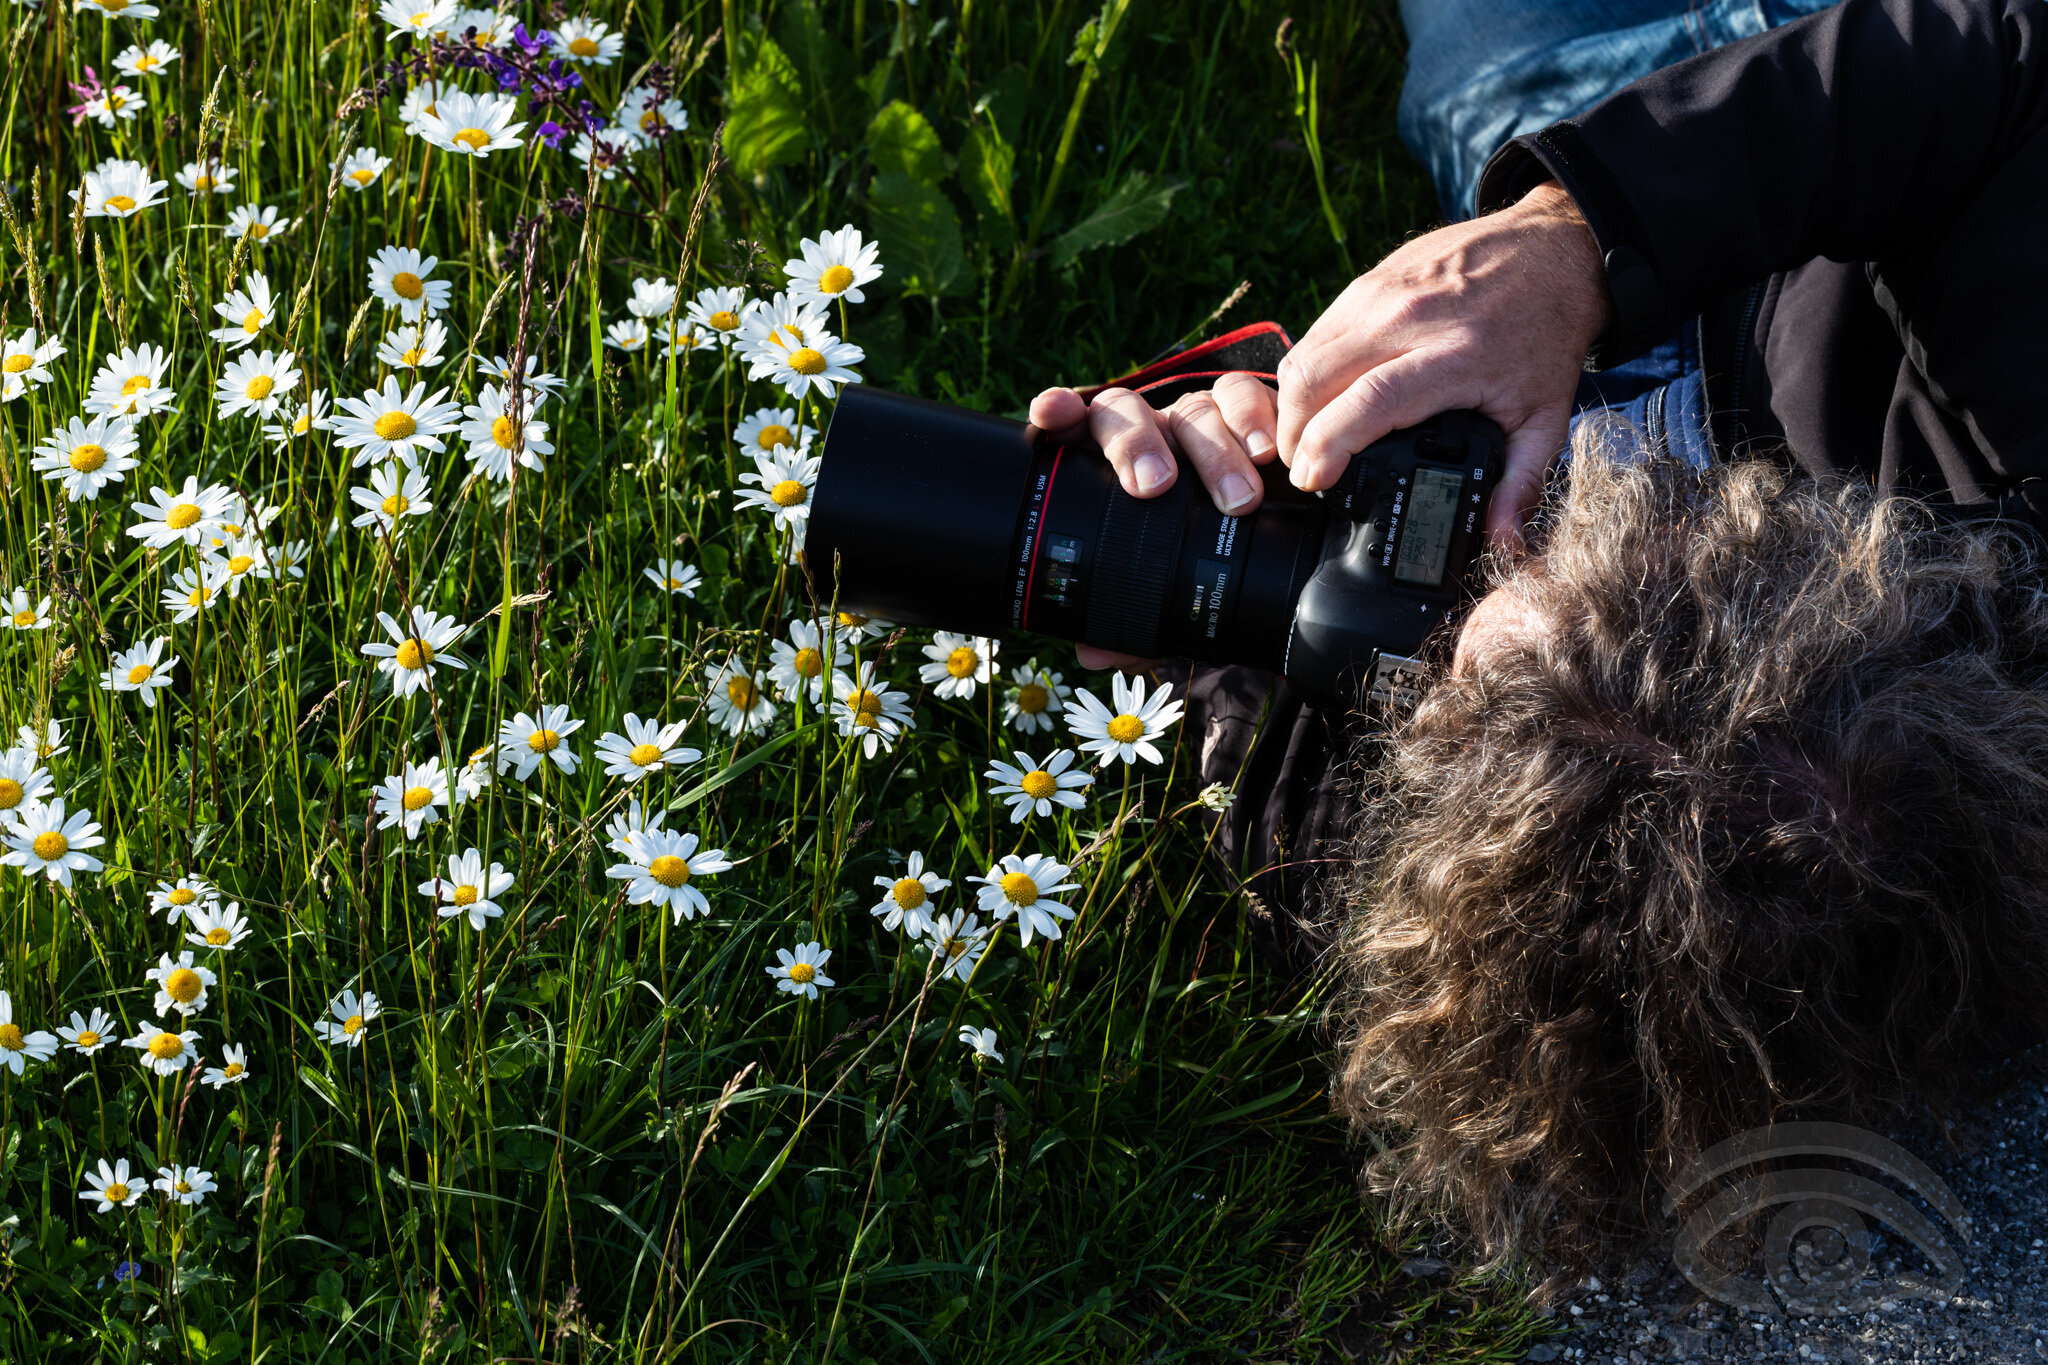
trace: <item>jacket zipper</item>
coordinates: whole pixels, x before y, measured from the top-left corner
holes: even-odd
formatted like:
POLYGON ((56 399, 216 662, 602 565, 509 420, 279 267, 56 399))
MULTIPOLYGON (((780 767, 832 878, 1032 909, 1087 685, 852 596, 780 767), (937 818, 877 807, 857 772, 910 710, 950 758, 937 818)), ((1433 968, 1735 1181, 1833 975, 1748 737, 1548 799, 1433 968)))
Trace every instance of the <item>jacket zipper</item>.
POLYGON ((1725 454, 1734 459, 1739 442, 1738 433, 1744 425, 1742 400, 1745 386, 1744 382, 1750 363, 1749 352, 1757 316, 1768 281, 1751 286, 1735 338, 1734 353, 1730 369, 1731 377, 1729 396, 1729 449, 1725 454))

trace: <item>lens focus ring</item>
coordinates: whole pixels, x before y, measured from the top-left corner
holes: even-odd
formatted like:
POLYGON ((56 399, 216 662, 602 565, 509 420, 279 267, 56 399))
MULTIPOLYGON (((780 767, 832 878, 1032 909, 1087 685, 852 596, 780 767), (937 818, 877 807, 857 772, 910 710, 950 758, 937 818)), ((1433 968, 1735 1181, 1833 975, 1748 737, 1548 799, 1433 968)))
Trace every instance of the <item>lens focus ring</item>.
POLYGON ((1184 468, 1172 489, 1154 499, 1138 499, 1113 489, 1105 507, 1087 612, 1086 641, 1101 648, 1147 657, 1157 654, 1164 605, 1177 565, 1188 505, 1198 481, 1184 468))

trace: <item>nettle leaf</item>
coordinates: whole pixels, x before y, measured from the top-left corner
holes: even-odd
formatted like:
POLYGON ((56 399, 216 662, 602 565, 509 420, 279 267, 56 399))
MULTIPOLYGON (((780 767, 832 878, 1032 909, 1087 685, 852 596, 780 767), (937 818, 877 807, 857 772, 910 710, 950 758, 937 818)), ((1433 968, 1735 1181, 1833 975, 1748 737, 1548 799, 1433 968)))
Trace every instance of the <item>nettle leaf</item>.
POLYGON ((1072 264, 1082 252, 1099 247, 1119 245, 1159 225, 1167 217, 1173 196, 1183 187, 1182 181, 1162 180, 1145 171, 1133 171, 1099 207, 1068 231, 1053 241, 1048 248, 1054 265, 1063 268, 1072 264))
POLYGON ((1011 195, 1014 173, 1015 152, 992 123, 976 126, 963 142, 959 159, 960 183, 981 217, 983 230, 997 252, 1006 251, 1014 237, 1014 210, 1011 195))
POLYGON ((736 173, 749 179, 775 166, 794 163, 804 158, 810 134, 802 83, 794 64, 773 39, 760 40, 753 64, 728 96, 724 148, 736 173))
POLYGON ((904 101, 896 100, 883 107, 867 129, 871 160, 879 172, 903 174, 932 185, 938 184, 947 174, 946 159, 937 135, 922 113, 904 101))
POLYGON ((894 172, 878 175, 868 194, 870 233, 881 242, 891 268, 907 294, 944 295, 960 288, 967 272, 959 223, 951 203, 933 186, 908 174, 894 172))

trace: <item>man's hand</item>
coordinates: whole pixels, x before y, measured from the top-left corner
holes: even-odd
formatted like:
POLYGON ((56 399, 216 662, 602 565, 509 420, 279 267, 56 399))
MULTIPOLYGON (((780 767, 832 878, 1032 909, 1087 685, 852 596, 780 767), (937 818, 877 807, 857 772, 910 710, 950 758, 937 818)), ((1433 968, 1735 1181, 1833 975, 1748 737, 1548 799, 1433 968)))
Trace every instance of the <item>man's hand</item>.
POLYGON ((1102 389, 1090 404, 1069 388, 1046 389, 1032 401, 1028 415, 1032 423, 1059 440, 1091 439, 1103 449, 1127 494, 1143 498, 1155 497, 1173 486, 1179 472, 1170 450, 1178 448, 1189 460, 1217 507, 1228 514, 1245 515, 1258 507, 1264 493, 1257 467, 1271 462, 1275 455, 1276 406, 1272 388, 1248 373, 1225 375, 1208 391, 1185 395, 1166 409, 1155 411, 1140 394, 1121 388, 1102 389))

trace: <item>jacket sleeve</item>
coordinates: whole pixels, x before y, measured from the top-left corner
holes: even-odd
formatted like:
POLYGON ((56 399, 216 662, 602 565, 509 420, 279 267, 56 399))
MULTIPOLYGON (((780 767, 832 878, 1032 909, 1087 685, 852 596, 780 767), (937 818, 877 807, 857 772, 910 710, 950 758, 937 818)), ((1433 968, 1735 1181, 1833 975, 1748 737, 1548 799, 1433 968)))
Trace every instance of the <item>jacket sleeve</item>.
POLYGON ((1589 355, 1589 367, 1603 368, 1638 354, 1730 291, 1819 256, 1844 261, 1885 261, 1933 246, 1976 193, 2048 127, 2048 7, 2036 0, 1846 0, 1830 9, 1654 72, 1579 116, 1509 142, 1489 161, 1477 191, 1481 212, 1512 202, 1535 183, 1554 178, 1576 199, 1602 251, 1614 304, 1613 322, 1589 355))

